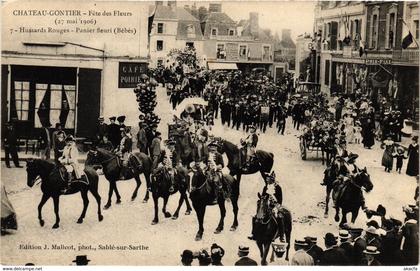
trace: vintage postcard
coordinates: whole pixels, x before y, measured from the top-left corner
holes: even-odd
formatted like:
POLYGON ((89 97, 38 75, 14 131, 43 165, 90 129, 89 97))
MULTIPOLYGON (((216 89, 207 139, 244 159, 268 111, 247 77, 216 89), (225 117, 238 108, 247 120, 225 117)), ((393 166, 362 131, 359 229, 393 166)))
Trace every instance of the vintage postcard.
POLYGON ((417 266, 419 253, 418 226, 419 187, 419 3, 413 1, 86 1, 19 0, 1 2, 1 263, 5 266, 58 266, 81 265, 106 266, 257 266, 261 265, 348 266, 417 266))

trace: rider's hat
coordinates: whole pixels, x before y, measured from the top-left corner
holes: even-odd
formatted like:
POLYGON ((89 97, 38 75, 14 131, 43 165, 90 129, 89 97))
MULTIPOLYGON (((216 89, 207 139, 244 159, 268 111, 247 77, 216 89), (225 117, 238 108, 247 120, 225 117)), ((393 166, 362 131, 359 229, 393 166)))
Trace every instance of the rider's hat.
POLYGON ((219 147, 218 143, 215 141, 213 141, 208 144, 209 149, 211 147, 215 147, 215 148, 219 147))
POLYGON ((65 140, 65 142, 70 142, 71 141, 75 142, 75 140, 73 136, 72 135, 68 135, 65 140))
POLYGON ((307 236, 304 238, 307 243, 317 243, 317 237, 311 236, 307 236))
POLYGON ((122 122, 124 122, 126 118, 126 116, 119 116, 117 119, 117 121, 122 122))

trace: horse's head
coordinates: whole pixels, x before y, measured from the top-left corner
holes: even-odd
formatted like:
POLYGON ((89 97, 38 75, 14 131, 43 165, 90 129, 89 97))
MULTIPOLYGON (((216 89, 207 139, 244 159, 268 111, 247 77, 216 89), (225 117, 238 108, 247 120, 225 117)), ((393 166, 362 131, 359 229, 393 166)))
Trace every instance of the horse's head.
POLYGON ((358 171, 355 176, 354 181, 358 186, 363 187, 364 187, 366 192, 370 192, 373 188, 373 183, 371 182, 370 175, 367 171, 366 167, 362 168, 364 169, 358 170, 358 171))
POLYGON ((90 157, 91 159, 100 163, 101 163, 114 157, 116 155, 104 149, 99 148, 95 148, 95 149, 90 150, 88 154, 88 158, 90 154, 90 157))
POLYGON ((258 197, 259 198, 257 202, 257 210, 256 219, 260 221, 264 221, 266 217, 270 214, 269 207, 269 196, 270 195, 266 194, 261 195, 259 192, 258 194, 257 193, 258 197))
POLYGON ((37 164, 36 160, 32 159, 29 159, 25 162, 27 162, 27 168, 26 166, 27 176, 27 184, 29 187, 33 187, 38 176, 40 176, 40 169, 37 165, 37 164))

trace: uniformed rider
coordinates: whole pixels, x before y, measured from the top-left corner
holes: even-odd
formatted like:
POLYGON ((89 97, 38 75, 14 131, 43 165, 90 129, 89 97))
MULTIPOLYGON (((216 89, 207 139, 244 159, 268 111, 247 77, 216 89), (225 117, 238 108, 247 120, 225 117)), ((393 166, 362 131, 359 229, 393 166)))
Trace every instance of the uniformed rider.
POLYGON ((250 166, 251 158, 252 160, 255 156, 255 149, 257 145, 258 141, 258 136, 256 133, 256 127, 253 125, 249 125, 250 133, 246 138, 245 140, 241 139, 241 143, 246 150, 246 159, 245 168, 249 167, 250 166))

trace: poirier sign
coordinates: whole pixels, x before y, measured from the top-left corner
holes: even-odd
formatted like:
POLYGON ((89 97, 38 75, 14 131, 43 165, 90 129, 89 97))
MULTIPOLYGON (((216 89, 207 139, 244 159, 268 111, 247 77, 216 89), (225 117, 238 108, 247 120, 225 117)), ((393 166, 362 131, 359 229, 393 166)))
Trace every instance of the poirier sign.
POLYGON ((137 86, 137 85, 141 80, 140 76, 147 71, 147 64, 145 63, 129 62, 120 62, 119 65, 118 88, 133 88, 137 86))

